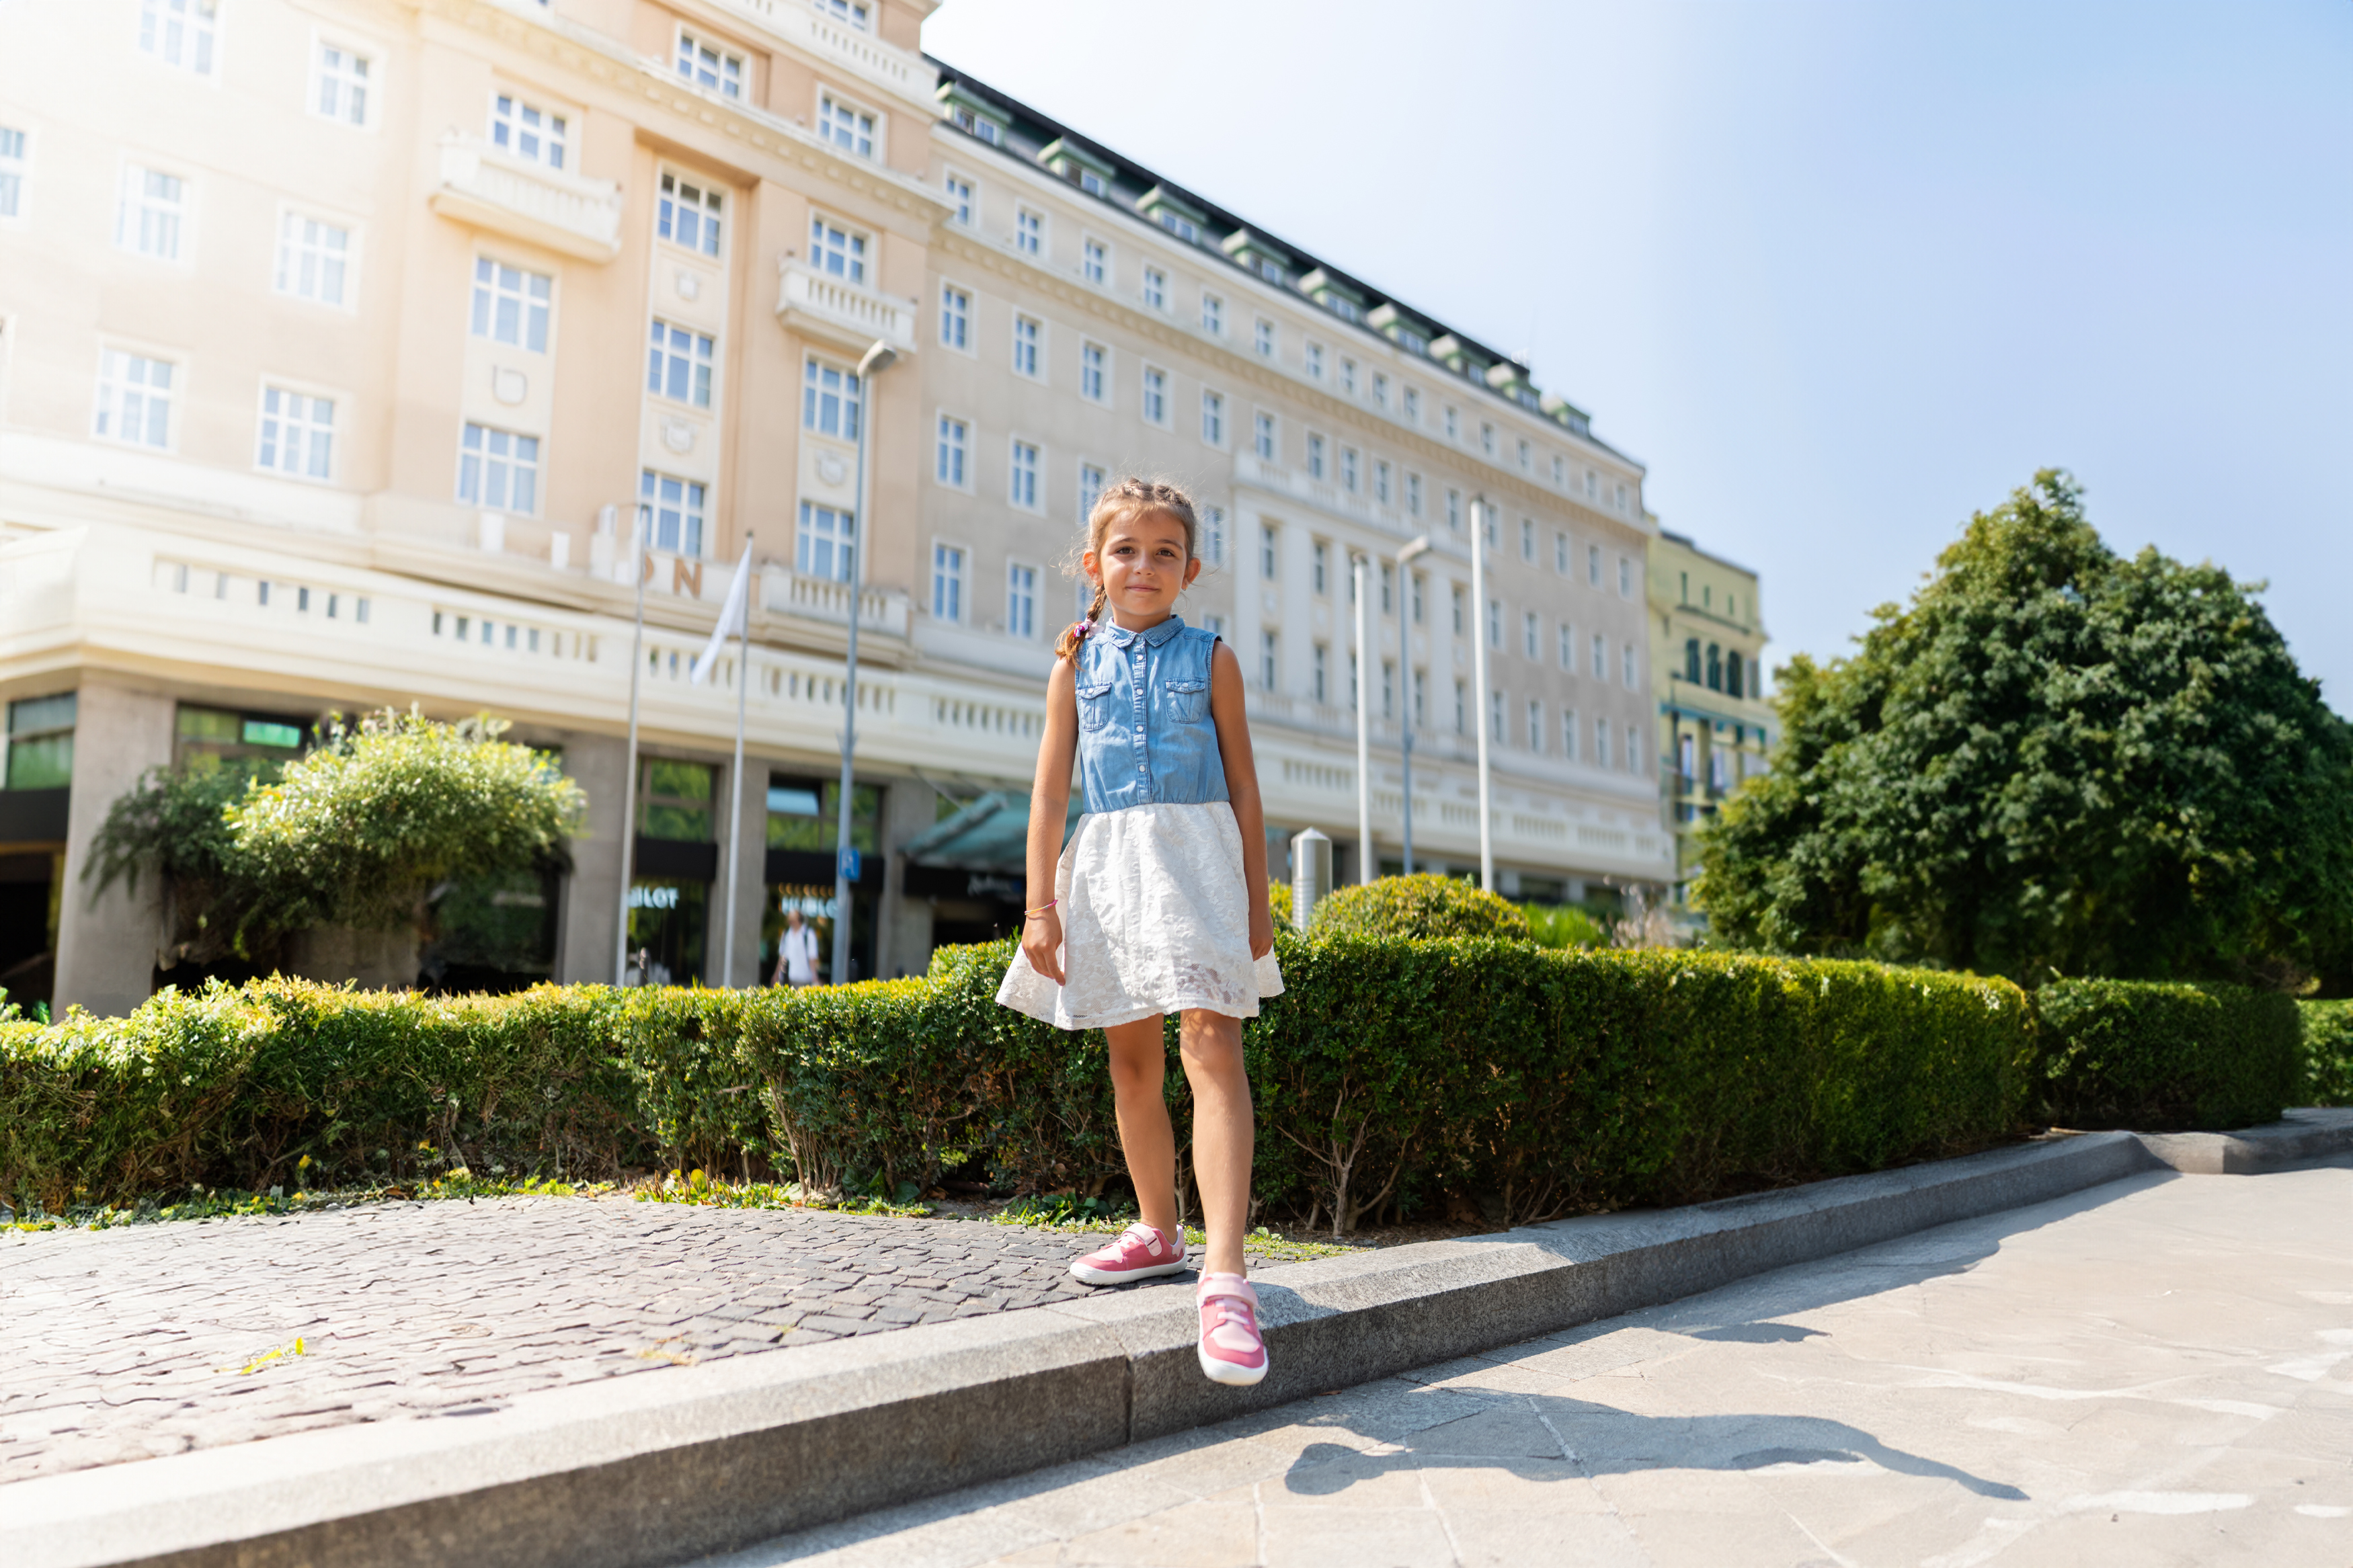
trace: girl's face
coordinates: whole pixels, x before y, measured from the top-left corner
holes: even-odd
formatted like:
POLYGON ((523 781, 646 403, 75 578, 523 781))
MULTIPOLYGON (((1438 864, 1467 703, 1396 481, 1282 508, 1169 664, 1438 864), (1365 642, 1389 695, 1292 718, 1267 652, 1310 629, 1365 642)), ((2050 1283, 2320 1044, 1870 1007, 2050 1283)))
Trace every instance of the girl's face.
POLYGON ((1165 619, 1172 612, 1178 594, 1197 577, 1201 563, 1188 555, 1184 523, 1166 510, 1144 509, 1111 524, 1098 548, 1086 552, 1082 562, 1088 576, 1104 588, 1107 607, 1121 626, 1136 630, 1165 619))

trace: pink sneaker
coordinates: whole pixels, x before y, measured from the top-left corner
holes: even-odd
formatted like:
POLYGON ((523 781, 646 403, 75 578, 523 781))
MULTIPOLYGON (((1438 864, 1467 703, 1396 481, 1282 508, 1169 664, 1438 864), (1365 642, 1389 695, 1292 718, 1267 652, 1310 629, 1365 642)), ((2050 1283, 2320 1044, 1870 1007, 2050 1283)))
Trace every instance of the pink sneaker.
POLYGON ((1069 1271, 1075 1279, 1089 1284, 1108 1286, 1182 1272, 1186 1267, 1186 1247, 1181 1238, 1172 1239, 1152 1226, 1139 1223, 1131 1226, 1110 1245, 1072 1261, 1069 1271))
POLYGON ((1204 1274, 1197 1293, 1201 1322, 1197 1352, 1203 1373, 1213 1382, 1232 1386, 1251 1386, 1265 1376, 1269 1364, 1268 1352, 1256 1321, 1257 1297, 1245 1277, 1236 1274, 1204 1274))

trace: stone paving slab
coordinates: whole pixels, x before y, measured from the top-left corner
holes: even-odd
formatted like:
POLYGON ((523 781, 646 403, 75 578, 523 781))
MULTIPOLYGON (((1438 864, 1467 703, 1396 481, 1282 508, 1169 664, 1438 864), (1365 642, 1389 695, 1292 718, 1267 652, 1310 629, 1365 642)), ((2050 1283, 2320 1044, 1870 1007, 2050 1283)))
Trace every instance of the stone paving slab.
MULTIPOLYGON (((528 1198, 384 1205, 334 1212, 0 1236, 0 1476, 11 1480, 353 1423, 491 1413, 535 1390, 1038 1306, 1097 1293, 1067 1276, 1068 1259, 1101 1239, 984 1223, 652 1204, 616 1198, 528 1198), (304 1353, 243 1369, 301 1337, 304 1353)), ((1190 1274, 1125 1289, 1189 1285, 1190 1274)))

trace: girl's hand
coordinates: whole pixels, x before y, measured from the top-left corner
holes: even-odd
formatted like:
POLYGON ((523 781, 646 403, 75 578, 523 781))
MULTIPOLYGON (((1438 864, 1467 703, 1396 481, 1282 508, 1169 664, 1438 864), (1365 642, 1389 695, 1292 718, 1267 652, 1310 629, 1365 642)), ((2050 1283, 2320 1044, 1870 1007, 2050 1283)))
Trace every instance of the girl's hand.
POLYGON ((1065 979, 1059 957, 1062 936, 1058 912, 1050 909, 1026 919, 1020 948, 1036 972, 1060 985, 1065 979))
POLYGON ((1249 934, 1251 956, 1255 959, 1270 952, 1273 945, 1273 927, 1267 901, 1263 897, 1253 902, 1249 923, 1249 934))

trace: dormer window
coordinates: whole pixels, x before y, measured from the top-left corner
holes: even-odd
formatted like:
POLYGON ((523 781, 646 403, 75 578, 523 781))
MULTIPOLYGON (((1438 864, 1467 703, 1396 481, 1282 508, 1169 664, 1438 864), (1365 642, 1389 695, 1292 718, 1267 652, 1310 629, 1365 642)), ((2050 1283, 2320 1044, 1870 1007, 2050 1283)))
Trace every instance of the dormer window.
POLYGON ((1059 137, 1039 152, 1039 162, 1060 177, 1079 186, 1086 194, 1100 197, 1109 197, 1115 169, 1105 158, 1065 137, 1059 137))
POLYGON ((1239 229, 1221 241, 1221 249, 1248 270, 1278 287, 1285 285, 1290 273, 1291 258, 1249 229, 1239 229))
POLYGON ((1083 193, 1100 197, 1108 195, 1110 191, 1108 182, 1102 176, 1090 170, 1082 169, 1078 182, 1083 193))
POLYGON ((1189 242, 1198 242, 1198 226, 1191 220, 1181 216, 1164 208, 1158 216, 1162 226, 1177 237, 1189 242))
POLYGON ((969 108, 959 105, 953 110, 950 120, 957 128, 993 146, 1001 146, 1003 142, 1003 128, 998 122, 977 114, 969 108))
POLYGON ((1156 185, 1137 200, 1138 211, 1149 220, 1158 223, 1166 231, 1188 243, 1199 244, 1203 226, 1208 220, 1206 212, 1167 191, 1166 187, 1156 185))

